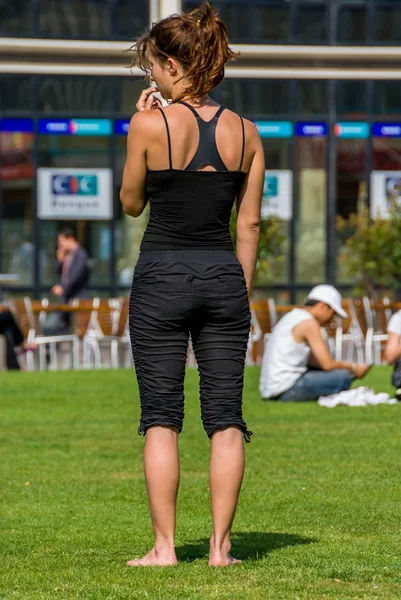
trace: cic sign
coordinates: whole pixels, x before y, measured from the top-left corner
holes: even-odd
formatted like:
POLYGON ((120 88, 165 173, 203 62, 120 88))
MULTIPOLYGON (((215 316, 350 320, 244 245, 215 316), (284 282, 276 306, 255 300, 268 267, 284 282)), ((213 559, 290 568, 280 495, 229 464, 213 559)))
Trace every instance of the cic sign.
POLYGON ((73 220, 109 220, 113 217, 112 198, 112 169, 91 169, 39 168, 37 172, 37 188, 38 218, 43 219, 60 220, 64 219, 73 220))

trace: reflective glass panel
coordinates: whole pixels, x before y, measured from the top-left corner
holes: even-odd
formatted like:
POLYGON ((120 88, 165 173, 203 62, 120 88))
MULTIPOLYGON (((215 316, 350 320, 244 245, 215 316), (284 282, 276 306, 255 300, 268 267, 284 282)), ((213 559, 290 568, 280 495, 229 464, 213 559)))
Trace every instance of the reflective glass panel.
POLYGON ((290 107, 290 82, 283 80, 265 80, 243 79, 225 79, 218 91, 220 92, 219 101, 226 107, 247 117, 256 119, 265 115, 285 115, 289 113, 290 107))
POLYGON ((390 119, 395 116, 400 117, 401 113, 401 87, 399 81, 374 81, 374 114, 390 119))
POLYGON ((88 39, 108 39, 111 35, 109 24, 110 24, 109 3, 107 0, 38 0, 38 30, 40 35, 44 37, 88 39))
POLYGON ((31 112, 33 107, 32 77, 26 76, 5 75, 0 77, 0 112, 5 114, 9 113, 16 116, 24 112, 31 112))
POLYGON ((40 78, 38 85, 37 103, 39 112, 54 113, 58 112, 67 114, 74 113, 82 115, 110 113, 111 109, 111 97, 110 78, 106 77, 92 77, 48 77, 40 78))
POLYGON ((326 220, 327 186, 326 154, 327 148, 327 139, 322 137, 302 137, 296 139, 296 162, 298 174, 297 212, 298 216, 296 224, 296 282, 324 283, 326 276, 325 268, 326 252, 326 220))
MULTIPOLYGON (((110 284, 111 236, 109 221, 82 220, 80 221, 40 220, 40 238, 41 250, 46 256, 50 269, 41 275, 41 285, 48 285, 49 287, 58 281, 58 275, 55 270, 56 265, 55 256, 58 230, 64 225, 71 225, 76 232, 79 243, 87 250, 90 261, 91 271, 90 286, 110 284)), ((72 173, 77 168, 105 168, 110 167, 109 149, 109 138, 100 136, 92 137, 75 137, 56 135, 48 135, 39 137, 40 149, 40 167, 70 168, 72 173)))
POLYGON ((327 29, 327 21, 326 4, 321 2, 311 2, 307 3, 303 2, 297 5, 296 20, 296 26, 295 37, 297 42, 306 43, 324 43, 327 39, 328 32, 327 29))
POLYGON ((401 3, 397 1, 389 2, 377 3, 374 16, 374 37, 375 41, 388 45, 399 44, 401 41, 401 3))
POLYGON ((325 114, 327 111, 327 81, 297 81, 298 88, 297 101, 297 112, 301 115, 314 115, 315 117, 320 114, 325 114))
MULTIPOLYGON (((284 0, 215 0, 212 5, 219 10, 221 18, 225 21, 228 28, 229 38, 233 43, 267 43, 274 41, 287 42, 290 36, 290 1, 284 0)), ((183 10, 193 10, 199 6, 199 0, 183 0, 183 10)))
POLYGON ((136 103, 141 93, 148 85, 145 79, 136 78, 132 76, 130 77, 126 77, 118 78, 114 86, 116 98, 116 109, 118 113, 126 115, 133 115, 136 110, 136 103))
POLYGON ((351 119, 356 119, 367 117, 367 106, 368 100, 367 81, 338 81, 336 85, 336 105, 337 115, 351 119))
POLYGON ((9 36, 26 34, 32 31, 32 5, 31 0, 0 0, 0 36, 9 36))
POLYGON ((352 4, 352 5, 339 6, 337 18, 337 32, 336 37, 337 41, 345 43, 364 43, 367 39, 367 27, 368 21, 367 14, 367 5, 358 5, 352 4))
POLYGON ((115 26, 114 37, 129 40, 133 40, 146 28, 149 23, 149 0, 116 0, 115 7, 115 26))
POLYGON ((350 281, 346 270, 346 261, 345 242, 353 232, 349 224, 349 215, 359 213, 367 203, 367 194, 368 190, 366 168, 367 146, 367 139, 338 139, 336 145, 336 214, 340 219, 341 224, 336 233, 337 266, 337 280, 341 283, 350 281))
MULTIPOLYGON (((2 231, 0 242, 0 272, 18 275, 18 280, 15 285, 28 286, 33 283, 35 249, 32 242, 33 224, 33 183, 34 179, 33 148, 33 134, 17 132, 0 132, 0 194, 2 221, 1 225, 2 231)), ((46 267, 44 260, 40 267, 46 267)))

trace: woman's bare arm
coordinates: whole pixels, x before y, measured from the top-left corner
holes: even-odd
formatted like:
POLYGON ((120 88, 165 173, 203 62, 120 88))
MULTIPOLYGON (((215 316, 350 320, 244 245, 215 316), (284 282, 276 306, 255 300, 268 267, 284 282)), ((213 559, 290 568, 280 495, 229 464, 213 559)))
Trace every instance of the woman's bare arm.
POLYGON ((146 150, 145 141, 148 137, 146 132, 150 115, 148 110, 136 114, 132 117, 129 128, 127 140, 127 156, 123 173, 122 187, 120 193, 120 199, 125 213, 130 216, 137 217, 141 215, 146 205, 145 189, 146 177, 146 150))
POLYGON ((256 127, 248 122, 246 134, 253 150, 253 156, 249 170, 240 194, 237 200, 237 233, 236 246, 237 256, 242 266, 244 273, 249 295, 251 294, 253 277, 256 264, 259 239, 259 228, 261 203, 263 191, 265 170, 265 164, 263 147, 256 127))

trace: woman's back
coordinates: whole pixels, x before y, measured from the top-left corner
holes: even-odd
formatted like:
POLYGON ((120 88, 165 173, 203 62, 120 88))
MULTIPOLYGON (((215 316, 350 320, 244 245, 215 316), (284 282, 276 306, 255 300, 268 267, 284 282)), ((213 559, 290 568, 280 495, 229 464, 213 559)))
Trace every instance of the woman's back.
POLYGON ((150 219, 142 244, 142 250, 187 248, 232 250, 233 246, 229 231, 230 216, 234 202, 242 187, 251 158, 251 151, 247 143, 246 130, 251 125, 236 114, 211 102, 198 108, 186 103, 176 103, 161 111, 155 111, 147 118, 149 135, 146 145, 146 159, 147 165, 146 192, 150 207, 150 219))

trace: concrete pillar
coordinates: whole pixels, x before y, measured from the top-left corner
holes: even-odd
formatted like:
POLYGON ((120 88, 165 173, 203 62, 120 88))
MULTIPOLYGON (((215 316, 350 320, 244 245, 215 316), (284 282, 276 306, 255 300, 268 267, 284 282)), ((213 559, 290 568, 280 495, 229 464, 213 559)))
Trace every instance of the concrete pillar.
POLYGON ((159 0, 159 14, 158 18, 160 19, 165 18, 173 14, 181 13, 181 0, 159 0))

